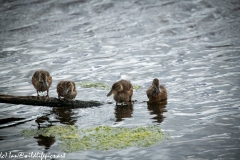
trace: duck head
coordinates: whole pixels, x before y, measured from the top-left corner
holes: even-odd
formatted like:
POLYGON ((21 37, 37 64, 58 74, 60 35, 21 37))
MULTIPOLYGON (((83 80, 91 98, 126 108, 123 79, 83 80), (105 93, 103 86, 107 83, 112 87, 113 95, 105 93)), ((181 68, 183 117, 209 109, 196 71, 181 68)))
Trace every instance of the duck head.
POLYGON ((70 83, 67 83, 64 89, 64 93, 63 91, 64 95, 65 95, 69 93, 69 92, 73 92, 74 88, 75 90, 75 85, 74 87, 73 83, 69 82, 70 83))
POLYGON ((160 88, 159 87, 160 83, 158 79, 156 78, 155 78, 152 83, 152 86, 155 87, 157 93, 161 92, 160 91, 160 88))
POLYGON ((107 97, 113 95, 111 94, 116 94, 117 92, 121 92, 123 89, 122 85, 120 83, 116 82, 117 83, 114 83, 111 90, 110 91, 107 95, 107 97))

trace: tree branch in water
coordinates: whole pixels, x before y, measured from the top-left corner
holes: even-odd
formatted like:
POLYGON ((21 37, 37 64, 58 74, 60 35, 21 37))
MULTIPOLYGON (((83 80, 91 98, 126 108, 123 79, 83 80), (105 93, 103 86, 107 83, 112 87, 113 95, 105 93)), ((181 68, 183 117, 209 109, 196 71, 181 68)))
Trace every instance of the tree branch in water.
POLYGON ((96 101, 89 101, 71 100, 59 100, 58 98, 48 97, 49 98, 45 97, 38 96, 40 97, 32 96, 22 96, 4 95, 5 94, 1 95, 0 93, 0 103, 4 103, 19 104, 29 105, 40 106, 58 107, 62 107, 81 108, 85 108, 90 107, 103 105, 103 103, 96 101))

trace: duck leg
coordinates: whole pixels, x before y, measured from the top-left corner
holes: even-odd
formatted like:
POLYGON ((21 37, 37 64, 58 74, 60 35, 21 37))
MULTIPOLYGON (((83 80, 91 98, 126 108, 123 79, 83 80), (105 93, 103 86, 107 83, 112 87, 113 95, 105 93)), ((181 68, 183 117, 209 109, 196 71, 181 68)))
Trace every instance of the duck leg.
POLYGON ((46 101, 49 97, 48 92, 50 91, 48 90, 47 89, 46 101))
POLYGON ((40 96, 38 92, 38 90, 36 90, 38 98, 40 96))
POLYGON ((47 90, 47 94, 46 96, 48 99, 49 95, 49 90, 47 90))
POLYGON ((36 99, 40 99, 40 96, 38 90, 36 90, 37 94, 36 99))
POLYGON ((48 94, 49 90, 47 90, 47 94, 44 98, 46 102, 49 98, 49 92, 48 94))
POLYGON ((62 100, 59 94, 58 93, 58 98, 61 102, 62 100))
POLYGON ((73 100, 64 98, 63 100, 66 102, 71 102, 73 100))
POLYGON ((129 98, 129 102, 132 102, 131 97, 132 99, 132 94, 129 98))

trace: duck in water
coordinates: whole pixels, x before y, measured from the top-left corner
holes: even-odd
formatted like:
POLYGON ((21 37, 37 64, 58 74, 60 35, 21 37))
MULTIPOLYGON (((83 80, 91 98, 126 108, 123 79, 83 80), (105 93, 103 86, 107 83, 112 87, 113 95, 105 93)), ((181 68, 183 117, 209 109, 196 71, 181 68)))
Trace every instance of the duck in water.
POLYGON ((164 86, 160 85, 160 83, 158 79, 156 77, 153 81, 151 86, 147 89, 146 93, 148 98, 149 98, 149 102, 158 102, 163 100, 167 100, 167 92, 164 86))
POLYGON ((116 102, 117 103, 115 104, 124 102, 126 103, 131 102, 131 100, 133 93, 133 88, 132 84, 128 81, 124 80, 119 80, 121 81, 115 82, 112 86, 112 87, 110 91, 107 95, 107 97, 112 95, 112 94, 114 95, 114 99, 116 102))

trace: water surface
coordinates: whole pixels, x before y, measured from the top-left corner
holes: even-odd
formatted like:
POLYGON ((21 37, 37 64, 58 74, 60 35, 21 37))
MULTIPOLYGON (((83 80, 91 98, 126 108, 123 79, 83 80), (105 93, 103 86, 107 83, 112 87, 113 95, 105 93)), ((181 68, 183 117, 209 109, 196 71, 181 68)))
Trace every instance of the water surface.
POLYGON ((132 108, 120 108, 105 102, 113 102, 112 97, 106 98, 108 91, 96 88, 77 88, 78 94, 76 99, 83 100, 95 100, 106 103, 99 107, 80 109, 66 109, 24 105, 0 104, 0 152, 42 152, 52 154, 61 154, 62 152, 58 147, 58 142, 51 138, 41 136, 28 139, 23 138, 19 133, 24 129, 44 127, 51 125, 75 125, 82 128, 104 125, 128 127, 157 125, 170 134, 171 140, 165 141, 157 145, 146 148, 131 147, 126 149, 105 151, 82 151, 66 154, 67 159, 84 159, 191 159, 237 159, 240 154, 240 90, 240 31, 240 3, 236 0, 221 1, 215 0, 208 1, 204 0, 193 1, 189 0, 177 1, 166 0, 162 1, 153 0, 145 1, 140 0, 126 1, 107 0, 99 1, 95 0, 41 1, 34 0, 28 1, 21 0, 17 1, 3 0, 0 4, 0 94, 28 96, 37 95, 31 83, 31 77, 37 69, 45 69, 49 71, 54 79, 49 93, 51 97, 57 97, 56 86, 59 81, 68 79, 77 82, 85 81, 105 83, 109 85, 122 78, 130 79, 133 84, 140 85, 141 89, 134 91, 133 99, 139 102, 134 104, 132 108), (160 82, 166 87, 169 93, 168 104, 163 107, 152 107, 143 102, 147 100, 145 92, 153 78, 159 78, 160 82))

